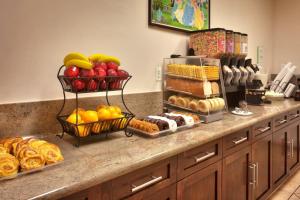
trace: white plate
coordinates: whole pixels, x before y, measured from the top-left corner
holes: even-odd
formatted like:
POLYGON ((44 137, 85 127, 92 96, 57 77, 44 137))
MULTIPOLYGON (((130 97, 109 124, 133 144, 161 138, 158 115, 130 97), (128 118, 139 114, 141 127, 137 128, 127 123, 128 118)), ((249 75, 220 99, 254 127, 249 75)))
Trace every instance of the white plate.
POLYGON ((248 116, 253 115, 253 113, 249 111, 240 111, 235 110, 231 111, 232 113, 233 114, 241 116, 248 116))

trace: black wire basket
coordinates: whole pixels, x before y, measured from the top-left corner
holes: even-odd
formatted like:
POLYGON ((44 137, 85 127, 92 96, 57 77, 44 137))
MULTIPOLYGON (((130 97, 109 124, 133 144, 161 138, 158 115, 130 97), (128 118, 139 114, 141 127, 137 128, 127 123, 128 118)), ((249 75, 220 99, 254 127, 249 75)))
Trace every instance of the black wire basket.
POLYGON ((57 119, 61 125, 63 131, 61 135, 57 135, 62 139, 65 133, 66 133, 76 138, 78 143, 74 145, 79 147, 82 140, 97 136, 103 136, 107 137, 111 133, 119 131, 124 131, 127 137, 129 137, 133 135, 126 130, 128 125, 131 120, 135 116, 128 108, 125 102, 124 97, 124 89, 129 80, 133 77, 129 75, 127 76, 116 76, 96 77, 98 76, 90 77, 69 77, 62 75, 61 76, 62 70, 66 66, 61 66, 58 72, 57 77, 61 84, 63 91, 63 103, 61 108, 57 115, 57 119), (127 112, 122 112, 123 117, 115 118, 114 119, 100 120, 96 122, 84 123, 79 124, 76 117, 76 124, 71 123, 67 121, 68 115, 63 115, 62 113, 65 107, 66 103, 66 92, 73 93, 76 95, 75 101, 76 105, 76 114, 78 115, 79 94, 85 93, 102 92, 106 92, 106 102, 108 106, 110 106, 109 97, 109 91, 121 91, 121 96, 122 102, 127 112), (75 81, 80 82, 80 86, 76 85, 75 81))

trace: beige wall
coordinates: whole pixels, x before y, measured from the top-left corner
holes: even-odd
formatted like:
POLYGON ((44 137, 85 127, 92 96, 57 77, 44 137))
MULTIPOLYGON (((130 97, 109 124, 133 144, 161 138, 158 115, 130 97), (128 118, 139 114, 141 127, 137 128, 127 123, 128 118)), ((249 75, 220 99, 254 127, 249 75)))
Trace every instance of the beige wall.
MULTIPOLYGON (((75 51, 81 52, 88 55, 97 52, 110 54, 119 57, 125 67, 134 77, 127 87, 127 93, 136 93, 160 90, 159 83, 155 79, 155 67, 162 62, 162 58, 168 56, 173 53, 184 54, 187 46, 187 36, 177 32, 154 28, 149 28, 147 23, 148 17, 147 0, 42 0, 2 0, 0 10, 0 56, 1 64, 0 78, 1 82, 0 87, 0 103, 35 101, 62 98, 62 93, 56 74, 65 54, 75 51)), ((211 27, 223 27, 249 33, 250 56, 256 59, 256 47, 261 44, 265 49, 265 66, 269 68, 272 64, 272 41, 271 27, 272 11, 271 0, 212 0, 211 27)))
POLYGON ((272 70, 273 73, 278 73, 282 65, 282 64, 286 63, 290 61, 295 64, 298 68, 296 73, 300 74, 300 42, 299 38, 300 28, 300 14, 299 10, 300 6, 300 0, 276 0, 274 6, 275 17, 274 18, 274 31, 273 29, 274 37, 274 43, 273 56, 274 64, 272 70))

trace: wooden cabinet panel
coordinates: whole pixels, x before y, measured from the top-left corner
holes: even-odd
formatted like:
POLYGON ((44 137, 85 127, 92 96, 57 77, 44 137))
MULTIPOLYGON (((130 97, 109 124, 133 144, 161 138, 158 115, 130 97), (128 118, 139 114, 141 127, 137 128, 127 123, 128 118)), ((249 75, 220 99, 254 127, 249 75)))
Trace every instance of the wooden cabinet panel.
POLYGON ((205 167, 219 160, 221 160, 222 156, 222 141, 221 139, 209 143, 204 145, 185 152, 178 155, 178 167, 177 171, 178 177, 179 180, 191 174, 196 172, 205 167))
POLYGON ((288 114, 284 113, 286 114, 281 114, 273 118, 273 131, 276 131, 286 126, 287 126, 288 122, 288 114))
POLYGON ((220 160, 219 162, 218 162, 207 167, 193 174, 178 182, 177 187, 177 200, 220 200, 221 198, 221 166, 222 164, 220 160))
POLYGON ((251 138, 252 140, 251 133, 251 128, 247 128, 236 132, 224 137, 223 140, 223 155, 225 156, 242 149, 243 148, 251 144, 251 138))
POLYGON ((123 176, 112 181, 113 195, 114 200, 126 198, 133 195, 137 193, 145 193, 141 196, 148 196, 159 190, 176 182, 176 173, 177 157, 172 158, 168 159, 136 171, 123 176))
POLYGON ((111 200, 111 183, 109 182, 102 184, 82 191, 71 195, 63 198, 60 200, 111 200))
POLYGON ((252 129, 253 139, 255 141, 268 135, 269 134, 271 134, 273 129, 272 124, 272 120, 270 119, 268 120, 266 120, 261 122, 254 125, 252 129))
POLYGON ((272 164, 273 168, 272 173, 272 182, 275 187, 279 185, 284 179, 287 175, 288 174, 287 165, 287 141, 288 137, 287 134, 288 130, 289 129, 285 128, 284 129, 280 129, 280 130, 273 133, 272 152, 272 164))
POLYGON ((288 128, 288 169, 292 171, 295 169, 296 169, 299 164, 299 152, 300 154, 299 139, 300 135, 299 130, 299 122, 291 124, 288 128))
POLYGON ((222 187, 222 200, 250 200, 252 197, 252 191, 250 182, 254 181, 249 177, 253 177, 253 172, 250 172, 251 156, 251 147, 249 146, 240 151, 233 154, 223 159, 223 164, 222 187))
POLYGON ((173 184, 173 185, 162 189, 157 192, 154 193, 147 196, 145 196, 145 193, 139 193, 128 198, 125 199, 128 200, 176 200, 176 184, 173 184))
POLYGON ((272 135, 269 135, 259 140, 252 145, 252 161, 255 165, 255 180, 253 194, 253 199, 257 200, 260 199, 265 199, 269 194, 271 192, 272 186, 271 172, 272 168, 272 135))

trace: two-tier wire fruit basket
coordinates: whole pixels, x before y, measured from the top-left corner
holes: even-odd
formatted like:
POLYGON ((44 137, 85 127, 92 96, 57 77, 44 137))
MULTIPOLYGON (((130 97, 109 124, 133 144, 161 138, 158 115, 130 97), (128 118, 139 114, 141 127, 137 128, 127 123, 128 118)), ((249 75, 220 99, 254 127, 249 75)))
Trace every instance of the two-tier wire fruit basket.
POLYGON ((108 134, 119 131, 124 131, 127 137, 133 136, 126 131, 127 126, 134 115, 128 108, 125 102, 124 97, 124 89, 129 80, 133 77, 129 75, 127 76, 112 76, 100 77, 96 76, 92 77, 69 77, 62 75, 63 69, 66 68, 63 64, 58 70, 57 77, 62 87, 63 91, 63 103, 57 115, 57 119, 61 125, 62 129, 62 134, 58 135, 62 139, 66 133, 76 138, 77 142, 74 146, 79 147, 82 141, 86 140, 90 140, 93 138, 99 138, 108 137, 108 134), (105 96, 107 105, 110 106, 109 95, 110 91, 121 91, 121 99, 126 111, 121 113, 120 117, 92 122, 88 123, 80 123, 78 116, 80 111, 79 104, 79 95, 81 94, 88 93, 105 92, 105 96), (62 114, 65 108, 66 104, 66 93, 71 93, 75 94, 76 114, 76 123, 70 123, 67 119, 69 115, 62 114), (75 81, 79 81, 83 82, 86 87, 82 88, 76 87, 75 81))

